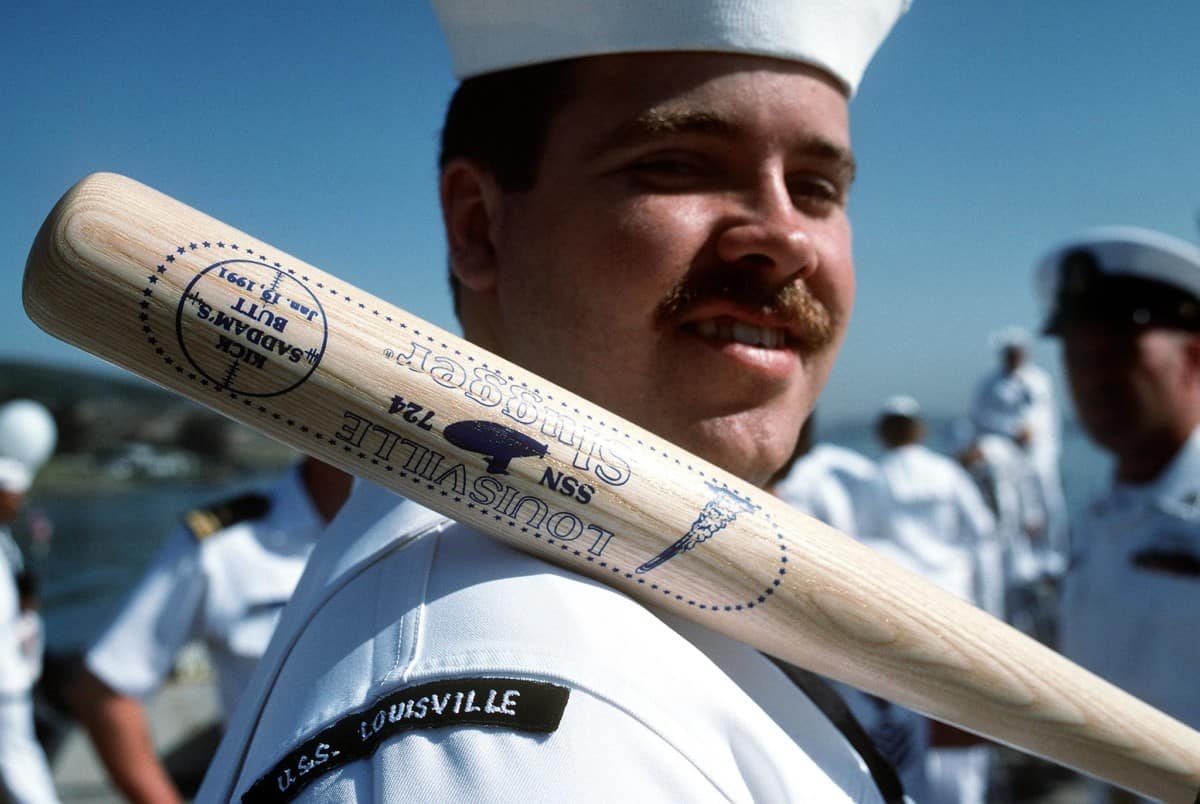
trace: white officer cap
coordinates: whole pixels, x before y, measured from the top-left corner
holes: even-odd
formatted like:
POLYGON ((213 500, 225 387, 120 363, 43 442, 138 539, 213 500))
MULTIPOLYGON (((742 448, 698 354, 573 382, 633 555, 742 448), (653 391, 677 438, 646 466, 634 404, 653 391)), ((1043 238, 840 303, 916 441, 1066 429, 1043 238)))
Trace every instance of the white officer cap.
POLYGON ((20 461, 13 459, 0 457, 0 491, 18 494, 25 494, 30 488, 32 481, 32 475, 28 468, 20 461))
POLYGON ((1046 334, 1057 334, 1066 323, 1083 320, 1200 331, 1200 246, 1156 231, 1130 226, 1112 226, 1092 229, 1054 248, 1039 264, 1035 279, 1039 296, 1047 311, 1046 334))
POLYGON ((920 414, 920 405, 914 397, 907 395, 894 395, 885 400, 880 411, 880 416, 901 416, 909 418, 917 418, 920 414))
POLYGON ((894 24, 912 3, 906 0, 432 0, 448 43, 458 79, 561 59, 621 53, 663 51, 713 51, 751 54, 803 62, 823 69, 843 83, 848 95, 854 95, 866 66, 894 24))

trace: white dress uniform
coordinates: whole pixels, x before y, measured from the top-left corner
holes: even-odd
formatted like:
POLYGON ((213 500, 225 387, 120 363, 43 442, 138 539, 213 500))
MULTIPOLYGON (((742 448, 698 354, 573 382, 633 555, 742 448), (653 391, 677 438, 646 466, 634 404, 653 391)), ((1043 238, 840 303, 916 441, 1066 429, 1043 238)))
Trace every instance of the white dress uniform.
POLYGON ((1200 728, 1200 692, 1193 671, 1200 659, 1200 556, 1200 433, 1197 429, 1164 472, 1145 486, 1115 483, 1110 491, 1093 503, 1079 521, 1077 551, 1064 583, 1061 623, 1063 653, 1109 681, 1193 727, 1200 728))
POLYGON ((1042 556, 1045 552, 1046 518, 1042 492, 1026 452, 1007 437, 990 433, 980 433, 973 442, 981 457, 967 467, 996 516, 995 562, 986 562, 985 571, 993 563, 997 581, 988 585, 1000 599, 984 606, 987 610, 1028 634, 1048 643, 1054 639, 1052 622, 1057 606, 1048 587, 1040 583, 1045 574, 1042 556))
MULTIPOLYGON (((982 607, 995 594, 988 587, 988 572, 982 565, 991 553, 985 546, 994 539, 994 518, 969 474, 955 462, 917 443, 888 451, 879 461, 882 512, 876 515, 886 526, 878 538, 863 539, 870 547, 957 596, 982 607)), ((931 748, 927 753, 926 765, 930 788, 930 801, 963 804, 985 800, 989 757, 988 745, 966 748, 931 748)))
POLYGON ((865 498, 875 492, 878 471, 874 462, 862 454, 838 445, 821 443, 796 460, 788 474, 773 489, 774 493, 784 501, 848 535, 857 536, 862 533, 878 531, 878 526, 871 518, 878 507, 865 502, 865 498))
MULTIPOLYGON (((0 549, 0 799, 18 804, 46 804, 58 801, 48 763, 35 734, 31 690, 37 676, 34 668, 40 668, 40 660, 30 654, 31 646, 21 644, 21 612, 14 574, 21 568, 14 566, 9 549, 0 549)), ((0 540, 12 541, 8 529, 0 526, 0 540)))
POLYGON ((641 605, 618 591, 519 552, 361 480, 315 554, 209 770, 197 801, 426 801, 690 801, 881 801, 866 766, 832 724, 769 659, 743 644, 641 605))
POLYGON ((1025 584, 1036 580, 1041 570, 1036 553, 1035 539, 1044 538, 1046 515, 1036 476, 1026 455, 1010 438, 984 432, 977 438, 976 445, 982 456, 981 466, 969 469, 995 512, 997 537, 1003 551, 1005 584, 1009 586, 1025 584), (1043 535, 1032 538, 1031 533, 1043 535))
POLYGON ((1011 374, 999 369, 984 379, 977 390, 972 413, 974 421, 982 431, 1013 437, 1027 426, 1030 436, 1027 453, 1039 482, 1046 519, 1046 541, 1041 556, 1044 571, 1059 576, 1065 568, 1068 550, 1068 518, 1059 465, 1061 450, 1061 422, 1051 377, 1044 369, 1030 362, 1024 362, 1011 374))
POLYGON ((877 499, 884 509, 875 516, 886 525, 877 538, 863 539, 872 547, 951 593, 978 606, 985 597, 978 567, 978 545, 993 537, 995 520, 971 478, 957 463, 919 444, 915 444, 888 451, 879 461, 881 493, 877 499))
MULTIPOLYGON (((883 525, 875 520, 883 511, 876 497, 880 492, 877 464, 866 456, 838 445, 821 443, 797 459, 787 476, 774 487, 773 492, 785 502, 850 536, 871 542, 867 534, 879 535, 883 525)), ((929 739, 928 721, 920 714, 836 681, 834 686, 880 752, 894 767, 908 796, 919 803, 926 800, 927 783, 925 765, 929 739)))
POLYGON ((265 496, 265 513, 256 518, 248 518, 198 539, 190 527, 181 527, 171 535, 118 615, 84 659, 89 670, 120 694, 143 698, 158 687, 170 671, 180 649, 190 640, 203 638, 217 671, 224 717, 228 718, 272 635, 284 605, 291 596, 324 523, 304 487, 299 468, 293 468, 265 496))

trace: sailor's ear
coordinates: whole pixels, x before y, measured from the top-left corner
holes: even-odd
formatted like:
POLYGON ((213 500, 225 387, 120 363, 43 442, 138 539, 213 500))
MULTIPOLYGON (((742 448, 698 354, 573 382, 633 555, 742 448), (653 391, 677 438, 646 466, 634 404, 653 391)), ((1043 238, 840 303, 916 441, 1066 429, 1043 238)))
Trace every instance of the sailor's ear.
POLYGON ((441 172, 439 191, 448 247, 451 272, 464 288, 478 292, 487 292, 494 288, 496 280, 496 252, 494 235, 501 210, 503 195, 492 173, 472 160, 461 158, 450 161, 441 172))

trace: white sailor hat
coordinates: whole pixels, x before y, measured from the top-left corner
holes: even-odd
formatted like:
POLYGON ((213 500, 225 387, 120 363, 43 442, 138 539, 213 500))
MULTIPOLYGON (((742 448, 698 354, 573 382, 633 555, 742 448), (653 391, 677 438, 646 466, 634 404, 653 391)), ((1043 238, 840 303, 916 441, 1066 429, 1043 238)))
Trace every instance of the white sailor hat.
POLYGON ((894 395, 885 400, 880 411, 880 416, 895 416, 916 419, 920 414, 920 405, 914 397, 907 395, 894 395))
POLYGON ((619 53, 663 51, 714 51, 752 54, 803 62, 821 68, 839 80, 852 96, 870 59, 911 0, 432 0, 447 40, 458 79, 569 58, 619 53))
POLYGON ((1029 347, 1031 339, 1029 331, 1023 327, 1013 325, 997 330, 989 334, 988 341, 992 348, 998 351, 1014 348, 1025 349, 1029 347))
POLYGON ((1128 226, 1116 226, 1093 229, 1055 248, 1041 261, 1036 274, 1037 290, 1047 312, 1045 334, 1058 334, 1070 323, 1083 321, 1200 331, 1200 248, 1188 242, 1156 231, 1128 226))
POLYGON ((12 459, 23 464, 31 474, 35 474, 49 458, 57 442, 57 428, 52 415, 41 403, 28 399, 15 399, 0 405, 0 458, 12 459))
POLYGON ((0 492, 7 492, 17 494, 25 494, 30 488, 32 481, 32 474, 23 462, 10 458, 0 457, 0 492))

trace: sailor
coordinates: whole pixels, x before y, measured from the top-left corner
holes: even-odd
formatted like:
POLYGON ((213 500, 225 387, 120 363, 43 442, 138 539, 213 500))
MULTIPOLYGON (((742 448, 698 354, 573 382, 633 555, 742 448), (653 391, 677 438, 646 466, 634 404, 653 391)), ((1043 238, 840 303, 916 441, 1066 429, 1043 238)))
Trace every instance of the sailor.
MULTIPOLYGON (((886 452, 879 460, 880 493, 875 497, 883 508, 874 517, 886 526, 880 533, 863 539, 869 546, 960 598, 986 609, 998 596, 993 586, 1000 581, 999 551, 994 548, 995 519, 972 479, 958 463, 924 446, 925 428, 918 400, 905 394, 886 399, 876 420, 876 433, 886 452)), ((939 722, 931 723, 926 765, 930 794, 928 801, 949 804, 983 804, 987 795, 991 747, 986 741, 939 722)))
POLYGON ((1069 549, 1069 524, 1059 465, 1061 450, 1061 417, 1052 380, 1046 370, 1033 362, 1030 356, 1030 334, 1022 327, 1008 327, 992 334, 989 339, 999 358, 999 366, 979 383, 973 403, 972 418, 981 431, 1008 437, 1025 450, 1038 480, 1046 519, 1043 538, 1038 553, 1046 575, 1057 579, 1065 568, 1069 549))
POLYGON ((877 468, 874 461, 859 452, 837 444, 816 440, 814 436, 816 415, 815 410, 803 426, 792 461, 785 465, 768 487, 782 500, 846 534, 853 536, 877 530, 879 526, 870 520, 870 514, 878 508, 865 498, 875 493, 877 486, 877 468))
MULTIPOLYGON (((1078 534, 1071 565, 1064 579, 1061 621, 1063 653, 1092 671, 1195 728, 1200 728, 1200 699, 1192 670, 1200 659, 1200 609, 1196 604, 1200 596, 1200 249, 1185 241, 1147 229, 1122 226, 1089 230, 1051 250, 1037 269, 1037 284, 1048 314, 1044 332, 1060 339, 1065 370, 1078 418, 1093 441, 1115 459, 1111 485, 1082 512, 1072 531, 1078 534)), ((1097 785, 1096 800, 1123 800, 1116 790, 1109 799, 1097 785)))
POLYGON ((954 455, 972 477, 996 519, 994 546, 998 553, 993 566, 999 574, 996 582, 988 584, 993 596, 986 600, 983 607, 994 615, 1048 644, 1054 639, 1052 626, 1055 602, 1050 584, 1044 584, 1043 565, 1039 555, 1045 536, 1045 511, 1040 486, 1027 454, 1009 437, 979 430, 967 418, 954 422, 952 438, 954 455))
POLYGON ((11 401, 0 407, 0 800, 36 804, 58 801, 46 756, 36 737, 31 691, 41 672, 43 641, 40 618, 21 588, 30 582, 21 553, 10 532, 10 525, 20 516, 35 475, 52 454, 57 438, 57 430, 50 412, 38 402, 23 399, 11 401))
POLYGON ((84 668, 68 693, 76 715, 84 725, 113 782, 131 802, 169 802, 181 797, 156 755, 142 701, 162 685, 186 643, 202 639, 216 669, 223 721, 232 712, 257 661, 265 650, 283 608, 292 593, 319 534, 349 493, 350 476, 312 458, 305 458, 265 494, 253 492, 187 512, 182 526, 171 534, 111 624, 85 655, 84 668))
MULTIPOLYGON (((906 5, 902 0, 645 2, 598 0, 444 0, 436 4, 462 82, 451 102, 442 141, 440 194, 459 318, 467 338, 762 486, 786 460, 828 374, 851 311, 853 276, 846 200, 855 168, 849 145, 848 102, 871 55, 906 5)), ((783 670, 750 647, 636 601, 597 582, 501 545, 467 525, 454 525, 363 482, 323 540, 205 780, 200 801, 898 801, 903 793, 871 776, 865 760, 783 670)), ((553 447, 582 451, 578 481, 594 484, 637 482, 617 443, 588 448, 582 420, 571 437, 560 426, 553 447)), ((450 495, 468 470, 482 491, 503 487, 486 460, 428 478, 450 495)), ((503 411, 467 400, 478 417, 503 423, 503 411)), ((525 403, 553 404, 543 389, 525 389, 525 403)), ((617 552, 588 541, 605 563, 617 552)))

